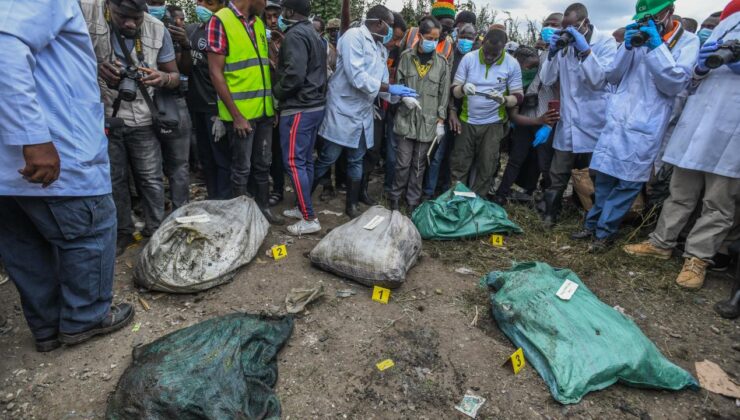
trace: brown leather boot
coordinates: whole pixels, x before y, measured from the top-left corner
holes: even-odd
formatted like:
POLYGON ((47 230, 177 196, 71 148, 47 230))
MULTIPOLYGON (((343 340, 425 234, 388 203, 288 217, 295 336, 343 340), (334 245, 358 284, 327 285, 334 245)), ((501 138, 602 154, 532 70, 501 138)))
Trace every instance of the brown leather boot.
POLYGON ((695 290, 700 289, 703 285, 705 279, 706 269, 709 263, 697 258, 692 257, 686 259, 683 267, 676 280, 676 283, 683 288, 695 290))

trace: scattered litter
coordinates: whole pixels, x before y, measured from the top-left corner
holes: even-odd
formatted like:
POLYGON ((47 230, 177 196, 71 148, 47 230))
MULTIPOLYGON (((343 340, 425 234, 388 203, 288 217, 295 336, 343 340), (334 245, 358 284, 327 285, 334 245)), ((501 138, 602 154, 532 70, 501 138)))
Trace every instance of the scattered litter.
POLYGON ((562 251, 566 251, 571 249, 572 247, 568 245, 564 246, 563 246, 559 248, 562 251))
POLYGON ((459 274, 466 275, 474 275, 476 274, 475 271, 467 267, 460 267, 454 270, 454 271, 459 274))
POLYGON ((175 222, 182 224, 205 223, 210 222, 210 218, 208 214, 197 214, 199 215, 185 216, 175 218, 175 222))
POLYGON ((358 217, 332 230, 317 244, 309 254, 309 258, 312 264, 322 269, 371 287, 377 285, 392 289, 401 286, 405 280, 407 272, 417 263, 422 247, 422 240, 414 224, 398 211, 393 212, 380 206, 374 206, 358 217), (363 228, 379 215, 384 219, 371 231, 363 228))
POLYGON ((353 289, 342 289, 336 291, 336 297, 343 298, 345 298, 356 295, 356 291, 353 289))
POLYGON ((328 215, 340 216, 344 215, 340 212, 337 212, 326 209, 319 211, 319 214, 328 215))
POLYGON ((316 300, 320 297, 324 295, 324 285, 320 284, 319 286, 307 289, 292 289, 287 295, 285 300, 286 310, 289 314, 294 314, 303 311, 308 304, 316 300))
POLYGON ((396 365, 395 364, 392 359, 386 359, 376 364, 376 366, 379 371, 383 371, 392 367, 396 365))
POLYGON ((134 279, 137 284, 147 289, 173 293, 192 293, 202 291, 230 281, 239 269, 248 263, 255 257, 267 234, 269 225, 256 204, 252 199, 243 196, 227 201, 215 200, 192 202, 174 211, 161 225, 141 252, 138 263, 134 270, 134 279), (191 224, 177 224, 177 218, 194 215, 193 213, 208 215, 210 222, 191 224))
POLYGON ((668 335, 673 338, 680 339, 682 338, 682 335, 677 333, 672 332, 668 332, 668 335))
POLYGON ((712 325, 713 326, 710 326, 711 331, 714 332, 714 333, 719 335, 720 334, 720 330, 716 327, 712 325))
POLYGON ((184 417, 215 418, 257 418, 280 419, 280 402, 273 388, 278 378, 278 354, 293 331, 293 317, 274 318, 238 313, 210 319, 167 335, 151 343, 134 349, 132 361, 123 374, 109 400, 105 418, 112 419, 174 418, 177 412, 184 417))
POLYGON ((638 387, 674 390, 698 387, 698 383, 688 372, 666 359, 652 341, 646 337, 635 323, 598 299, 583 283, 574 272, 566 269, 555 269, 543 262, 518 263, 507 271, 490 273, 482 281, 495 291, 490 295, 493 316, 498 326, 516 347, 521 347, 524 354, 538 356, 528 358, 527 363, 537 370, 548 386, 553 397, 562 404, 578 403, 588 392, 603 389, 617 382, 638 387), (563 301, 554 294, 567 278, 578 285, 577 301, 563 301), (578 349, 588 348, 587 353, 578 349))
POLYGON ((623 315, 627 316, 625 309, 622 307, 618 305, 615 305, 613 308, 617 311, 623 315))
POLYGON ((478 306, 476 304, 475 307, 475 314, 473 319, 470 325, 470 327, 474 327, 478 325, 477 324, 479 316, 478 306))
POLYGON ((728 375, 716 364, 708 360, 701 362, 696 362, 695 366, 698 378, 702 388, 714 393, 738 399, 740 398, 740 386, 732 381, 728 375))
POLYGON ((479 410, 485 402, 487 400, 481 396, 475 395, 472 390, 468 390, 462 400, 459 404, 455 406, 455 409, 464 414, 472 418, 476 418, 479 410))
POLYGON ((437 289, 434 290, 434 291, 437 295, 441 295, 443 294, 442 290, 437 288, 437 289))
POLYGON ((139 331, 141 327, 141 323, 139 322, 133 326, 133 327, 131 331, 135 333, 139 331))
POLYGON ((149 311, 150 310, 150 306, 146 300, 140 296, 138 296, 138 300, 142 307, 145 311, 149 311))
POLYGON ((570 300, 573 295, 578 288, 578 284, 566 279, 559 289, 556 293, 556 296, 565 301, 570 300))

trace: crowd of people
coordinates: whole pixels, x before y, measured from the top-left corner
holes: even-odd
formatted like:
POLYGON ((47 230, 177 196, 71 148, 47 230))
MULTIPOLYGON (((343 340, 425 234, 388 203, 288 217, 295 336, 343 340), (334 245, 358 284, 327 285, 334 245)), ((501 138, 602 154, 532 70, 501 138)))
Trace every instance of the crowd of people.
POLYGON ((390 209, 413 213, 418 206, 459 182, 502 206, 531 198, 540 189, 542 222, 547 229, 556 226, 572 171, 589 168, 594 190, 593 203, 573 240, 590 240, 590 252, 602 252, 614 245, 621 223, 638 196, 656 182, 658 169, 672 171, 667 198, 655 230, 646 242, 624 246, 629 255, 669 258, 683 231, 689 231, 684 248, 685 265, 676 281, 682 288, 701 288, 707 267, 727 265, 727 244, 739 238, 740 150, 740 74, 740 1, 734 0, 702 22, 675 14, 674 0, 638 0, 633 22, 610 34, 595 27, 584 4, 575 3, 546 17, 535 46, 512 43, 503 25, 495 24, 480 33, 473 11, 457 11, 452 0, 435 1, 430 14, 413 23, 382 5, 372 6, 360 21, 313 16, 310 0, 195 0, 197 21, 187 25, 183 10, 162 0, 62 0, 0 7, 0 38, 7 51, 0 59, 7 76, 0 79, 0 255, 20 292, 24 311, 40 352, 120 328, 134 316, 130 304, 111 305, 113 261, 134 241, 134 234, 153 235, 169 210, 188 204, 192 176, 204 177, 208 199, 219 200, 250 195, 273 226, 294 218, 287 231, 297 236, 321 231, 313 194, 321 186, 321 199, 346 189, 346 215, 357 218, 363 205, 378 204, 369 187, 372 171, 384 168, 383 194, 390 209), (286 175, 295 194, 295 205, 279 214, 273 208, 284 200, 286 175), (504 144, 509 155, 503 167, 500 152, 504 144), (133 209, 144 217, 137 228, 133 209))

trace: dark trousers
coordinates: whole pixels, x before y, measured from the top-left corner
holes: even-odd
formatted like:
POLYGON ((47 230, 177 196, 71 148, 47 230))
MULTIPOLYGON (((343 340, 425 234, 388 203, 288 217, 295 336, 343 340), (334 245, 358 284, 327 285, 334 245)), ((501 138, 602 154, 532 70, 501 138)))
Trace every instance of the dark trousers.
POLYGON ((119 235, 131 235, 134 231, 132 217, 131 193, 129 187, 129 168, 130 166, 136 187, 141 195, 145 225, 143 233, 147 236, 151 235, 160 225, 164 217, 164 190, 161 147, 152 126, 143 127, 124 127, 112 130, 108 135, 111 179, 113 188, 113 198, 115 202, 119 235))
POLYGON ((283 147, 281 139, 283 130, 282 123, 277 127, 273 127, 272 138, 272 153, 273 159, 270 168, 270 176, 273 181, 272 188, 272 192, 281 196, 284 194, 285 180, 285 169, 284 162, 282 158, 283 154, 283 147))
POLYGON ((211 118, 218 116, 217 112, 211 113, 197 112, 193 114, 193 125, 195 129, 198 143, 199 158, 203 168, 205 177, 207 192, 209 200, 225 200, 231 198, 231 172, 230 167, 232 158, 228 139, 224 137, 215 143, 212 133, 213 122, 211 118))
POLYGON ((385 133, 384 152, 385 161, 384 164, 385 172, 384 185, 384 189, 387 193, 391 190, 394 178, 396 156, 397 140, 394 131, 394 125, 395 107, 392 105, 386 113, 384 135, 385 133))
POLYGON ((232 190, 234 195, 242 195, 246 194, 248 182, 251 174, 256 184, 269 183, 269 173, 272 156, 272 142, 273 118, 263 118, 256 120, 250 120, 252 131, 245 137, 238 136, 234 130, 232 123, 226 124, 227 135, 232 149, 231 178, 232 190))
POLYGON ((160 141, 162 151, 163 167, 163 171, 169 182, 170 195, 170 199, 174 208, 178 208, 189 202, 189 188, 190 184, 189 175, 190 140, 191 136, 191 122, 186 102, 184 98, 177 98, 178 111, 180 119, 180 126, 179 124, 180 135, 176 138, 168 139, 160 141))
POLYGON ((280 128, 282 148, 282 159, 294 186, 299 209, 306 220, 311 220, 315 218, 311 195, 311 190, 314 177, 313 150, 318 130, 324 116, 324 110, 309 112, 303 112, 292 115, 280 117, 280 128))
POLYGON ((592 154, 590 153, 576 153, 558 150, 554 150, 552 161, 550 167, 550 180, 551 184, 548 190, 552 190, 560 193, 564 192, 567 187, 573 169, 578 169, 589 168, 592 154))
POLYGON ((496 194, 501 197, 508 197, 511 191, 511 187, 520 177, 526 161, 530 158, 536 160, 535 171, 536 171, 535 180, 541 172, 543 176, 542 186, 544 190, 550 186, 550 179, 548 171, 552 157, 552 133, 548 142, 537 147, 532 147, 532 143, 539 126, 521 126, 517 125, 512 133, 512 138, 508 161, 506 167, 496 194))
POLYGON ((111 195, 84 197, 0 197, 0 253, 8 273, 18 289, 24 314, 35 339, 47 339, 59 333, 79 333, 97 325, 108 313, 112 299, 112 286, 114 273, 116 230, 115 206, 111 195))
POLYGON ((419 204, 422 194, 422 184, 427 163, 427 153, 432 142, 420 142, 416 140, 399 136, 396 152, 396 159, 395 176, 390 198, 398 201, 405 190, 406 196, 407 204, 414 206, 419 204))
POLYGON ((363 159, 363 177, 368 177, 376 167, 380 161, 383 148, 385 125, 385 121, 376 119, 374 121, 374 143, 373 147, 367 150, 363 159))

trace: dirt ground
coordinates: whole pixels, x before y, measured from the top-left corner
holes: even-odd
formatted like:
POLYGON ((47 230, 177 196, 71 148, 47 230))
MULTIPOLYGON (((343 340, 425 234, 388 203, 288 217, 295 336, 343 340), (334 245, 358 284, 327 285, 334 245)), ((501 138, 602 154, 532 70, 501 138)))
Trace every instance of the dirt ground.
MULTIPOLYGON (((554 266, 571 268, 606 304, 622 306, 669 359, 695 374, 694 363, 708 358, 736 378, 740 377, 740 330, 736 322, 721 319, 711 310, 714 303, 728 296, 732 283, 730 274, 711 274, 703 290, 691 294, 678 289, 673 281, 681 266, 679 257, 668 261, 630 260, 617 248, 602 256, 587 255, 585 244, 568 240, 567 234, 578 226, 579 214, 570 207, 563 223, 551 233, 541 229, 536 213, 525 206, 509 206, 510 218, 523 226, 526 234, 506 238, 505 248, 495 248, 481 240, 450 242, 425 242, 421 260, 410 272, 405 285, 394 292, 388 305, 371 301, 371 290, 311 267, 305 255, 321 236, 288 240, 283 228, 272 228, 257 258, 241 270, 232 282, 196 295, 171 295, 139 291, 131 277, 140 246, 130 249, 117 262, 114 300, 134 303, 137 311, 135 322, 122 331, 76 347, 64 348, 45 354, 36 353, 20 309, 17 293, 10 282, 0 285, 0 311, 9 321, 0 331, 0 418, 96 419, 104 416, 107 398, 131 360, 131 348, 206 319, 238 311, 256 313, 282 306, 289 290, 324 283, 327 294, 296 319, 294 333, 279 356, 279 380, 276 388, 285 419, 323 418, 388 419, 466 419, 454 409, 468 389, 487 399, 477 418, 596 418, 740 418, 737 401, 701 390, 673 392, 629 388, 620 384, 586 396, 580 404, 564 406, 554 400, 537 372, 529 365, 516 376, 502 364, 515 349, 492 320, 487 291, 479 287, 479 277, 489 271, 508 268, 513 261, 542 260, 554 266), (288 257, 278 262, 264 257, 264 250, 288 241, 288 257), (379 373, 375 364, 390 357, 396 366, 379 373), (336 298, 336 290, 354 288, 356 296, 336 298), (464 276, 454 271, 463 266, 475 272, 464 276), (151 308, 146 312, 138 300, 141 295, 151 308)), ((346 216, 321 215, 323 232, 347 221, 346 216)), ((316 200, 317 209, 344 210, 341 197, 327 203, 316 200)))

